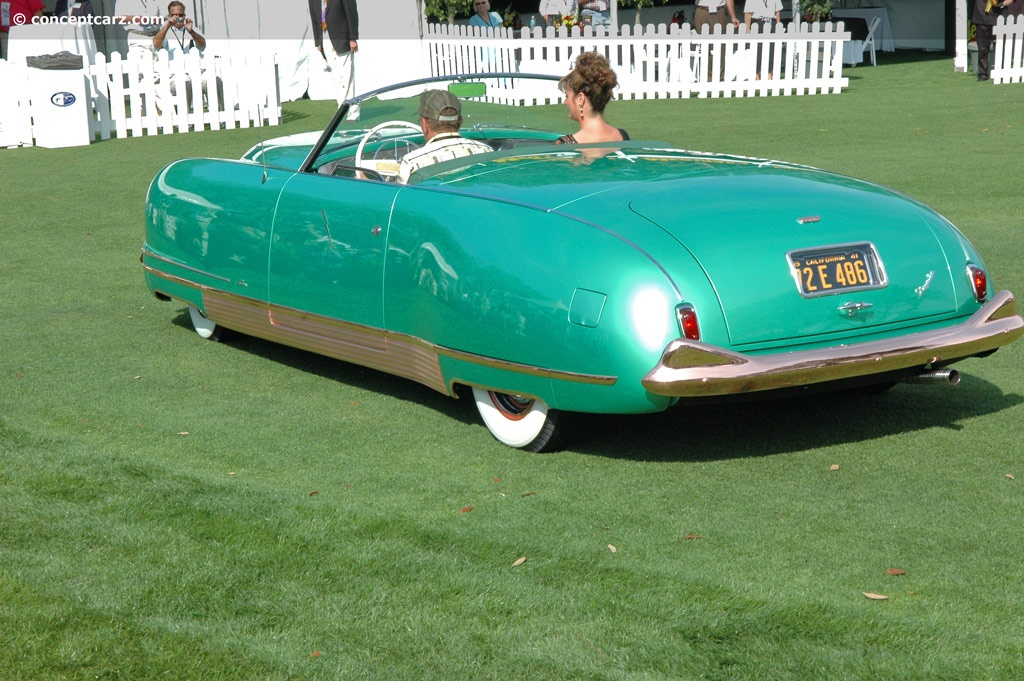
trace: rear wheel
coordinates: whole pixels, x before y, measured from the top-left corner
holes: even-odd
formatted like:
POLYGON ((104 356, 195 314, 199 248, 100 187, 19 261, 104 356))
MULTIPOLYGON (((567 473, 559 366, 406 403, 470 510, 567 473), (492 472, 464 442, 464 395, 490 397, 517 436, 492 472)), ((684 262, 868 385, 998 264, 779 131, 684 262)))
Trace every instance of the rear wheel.
POLYGON ((189 305, 189 313, 191 322, 197 334, 201 337, 213 341, 219 341, 224 340, 228 332, 224 327, 216 324, 202 313, 197 307, 189 305))
POLYGON ((551 451, 557 444, 564 429, 559 427, 562 415, 559 411, 551 409, 541 400, 517 395, 486 390, 473 387, 473 393, 477 408, 485 424, 496 439, 506 445, 532 452, 551 451))

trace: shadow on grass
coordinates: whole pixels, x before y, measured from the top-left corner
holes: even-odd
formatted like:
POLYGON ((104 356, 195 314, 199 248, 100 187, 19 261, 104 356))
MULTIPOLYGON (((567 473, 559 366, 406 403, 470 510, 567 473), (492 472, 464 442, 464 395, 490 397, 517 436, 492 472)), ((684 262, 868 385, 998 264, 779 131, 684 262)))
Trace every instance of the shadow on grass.
MULTIPOLYGON (((316 376, 335 381, 359 389, 388 395, 399 400, 421 404, 465 423, 478 422, 476 408, 469 399, 454 399, 414 381, 351 363, 231 331, 224 342, 234 349, 252 354, 316 376)), ((173 324, 195 334, 187 309, 183 308, 173 320, 173 324)))
MULTIPOLYGON (((959 386, 900 384, 884 394, 871 395, 853 391, 827 392, 787 398, 674 406, 665 412, 637 415, 570 414, 566 450, 596 456, 646 461, 701 461, 757 457, 874 440, 890 435, 934 428, 961 429, 961 421, 998 412, 1023 403, 1024 396, 1005 393, 997 386, 967 373, 959 386)), ((447 417, 468 424, 482 423, 470 398, 455 400, 411 380, 237 333, 229 340, 232 347, 326 379, 428 407, 447 417)), ((192 328, 185 310, 173 322, 191 332, 192 328)))
POLYGON ((677 460, 701 461, 764 456, 874 440, 896 434, 934 428, 961 429, 963 420, 995 413, 1022 403, 1021 395, 1003 393, 996 385, 965 375, 960 386, 899 384, 887 393, 872 395, 848 391, 811 394, 804 396, 730 403, 692 405, 680 404, 664 412, 644 415, 608 416, 578 415, 572 448, 600 456, 656 461, 677 460))

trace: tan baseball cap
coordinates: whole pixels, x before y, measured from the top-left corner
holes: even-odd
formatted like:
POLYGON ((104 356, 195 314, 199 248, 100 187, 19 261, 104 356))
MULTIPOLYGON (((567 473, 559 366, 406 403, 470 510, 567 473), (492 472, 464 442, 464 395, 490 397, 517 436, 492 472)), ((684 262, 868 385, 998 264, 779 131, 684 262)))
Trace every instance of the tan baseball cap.
POLYGON ((424 118, 445 122, 457 122, 461 115, 461 102, 456 96, 445 90, 427 90, 422 93, 420 97, 419 115, 424 118))

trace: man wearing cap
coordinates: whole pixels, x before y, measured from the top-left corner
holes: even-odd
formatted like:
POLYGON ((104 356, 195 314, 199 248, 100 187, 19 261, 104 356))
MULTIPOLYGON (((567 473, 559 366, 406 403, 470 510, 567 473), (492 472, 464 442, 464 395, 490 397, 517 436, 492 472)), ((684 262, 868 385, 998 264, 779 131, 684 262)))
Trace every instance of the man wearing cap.
POLYGON ((420 97, 419 113, 421 126, 426 142, 424 146, 406 155, 401 162, 399 172, 399 182, 406 183, 412 173, 421 168, 436 163, 493 151, 491 147, 481 142, 464 138, 458 133, 462 123, 461 110, 461 103, 457 97, 445 90, 426 90, 420 97))

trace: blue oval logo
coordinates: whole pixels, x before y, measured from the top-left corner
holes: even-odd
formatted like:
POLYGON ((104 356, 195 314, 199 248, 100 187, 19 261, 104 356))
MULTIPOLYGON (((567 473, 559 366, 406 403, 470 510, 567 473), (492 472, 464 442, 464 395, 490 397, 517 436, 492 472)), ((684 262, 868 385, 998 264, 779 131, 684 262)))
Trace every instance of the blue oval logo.
POLYGON ((51 103, 59 107, 67 107, 73 105, 76 100, 75 94, 68 92, 57 92, 51 96, 51 103))

